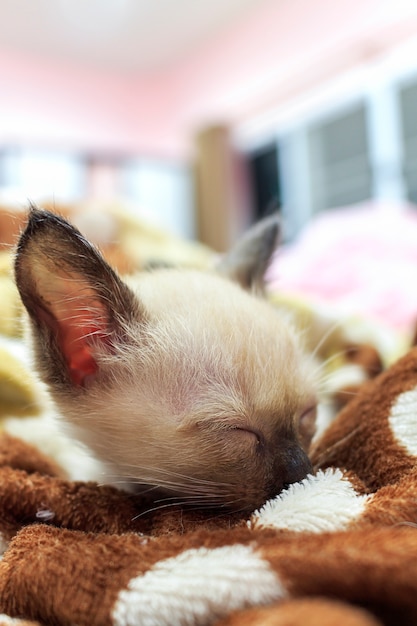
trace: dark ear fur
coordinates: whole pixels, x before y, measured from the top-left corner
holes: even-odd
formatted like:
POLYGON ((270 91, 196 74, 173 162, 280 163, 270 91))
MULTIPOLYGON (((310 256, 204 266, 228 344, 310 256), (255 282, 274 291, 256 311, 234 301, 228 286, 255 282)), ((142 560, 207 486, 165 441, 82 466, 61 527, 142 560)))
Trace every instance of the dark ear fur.
POLYGON ((98 366, 93 349, 99 345, 111 351, 115 341, 120 340, 130 318, 141 319, 142 313, 132 293, 104 260, 99 252, 83 237, 79 231, 62 218, 31 206, 27 226, 19 241, 15 263, 15 279, 22 300, 30 316, 34 332, 35 346, 38 363, 48 383, 63 383, 74 387, 83 387, 98 373, 98 366))
POLYGON ((218 272, 237 282, 245 289, 259 293, 264 292, 264 277, 272 256, 279 243, 280 233, 280 220, 277 213, 261 220, 248 230, 241 240, 223 257, 217 267, 218 272))

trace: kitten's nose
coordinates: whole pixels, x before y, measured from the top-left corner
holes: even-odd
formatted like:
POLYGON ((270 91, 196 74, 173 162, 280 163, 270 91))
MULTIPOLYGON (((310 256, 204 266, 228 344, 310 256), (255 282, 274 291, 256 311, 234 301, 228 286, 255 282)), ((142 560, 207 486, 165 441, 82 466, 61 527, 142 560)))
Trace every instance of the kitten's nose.
POLYGON ((284 488, 293 483, 298 482, 305 478, 307 474, 312 473, 312 465, 305 451, 297 444, 290 444, 286 449, 284 463, 282 480, 284 488))

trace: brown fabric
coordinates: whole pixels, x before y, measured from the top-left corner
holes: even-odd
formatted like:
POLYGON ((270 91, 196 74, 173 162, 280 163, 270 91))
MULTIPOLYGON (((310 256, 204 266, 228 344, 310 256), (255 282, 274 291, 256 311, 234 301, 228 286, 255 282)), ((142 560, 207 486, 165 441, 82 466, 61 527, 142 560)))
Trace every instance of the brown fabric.
MULTIPOLYGON (((40 626, 39 622, 35 622, 31 620, 23 620, 17 619, 12 622, 13 626, 40 626)), ((11 619, 6 616, 4 617, 0 616, 0 626, 10 626, 11 623, 10 620, 11 619)))
POLYGON ((346 350, 345 357, 347 361, 354 364, 361 365, 370 378, 373 378, 382 372, 383 368, 383 363, 380 354, 374 346, 367 344, 350 344, 346 350))
POLYGON ((224 620, 219 621, 217 626, 380 626, 381 622, 377 620, 365 610, 352 607, 342 603, 320 598, 308 599, 304 598, 281 603, 282 605, 239 612, 233 614, 224 620))
POLYGON ((397 397, 402 393, 413 389, 417 383, 417 352, 413 349, 403 358, 376 379, 365 384, 358 395, 341 412, 312 451, 312 460, 317 468, 336 466, 354 471, 370 490, 375 490, 389 483, 394 483, 415 466, 415 458, 409 455, 396 440, 388 423, 388 418, 391 406, 397 397))
POLYGON ((56 466, 31 446, 4 434, 0 439, 0 543, 4 543, 4 555, 0 565, 0 614, 52 625, 172 626, 176 624, 232 626, 293 626, 369 626, 417 624, 417 466, 412 444, 417 424, 417 397, 403 395, 417 388, 417 348, 366 386, 348 403, 311 452, 318 475, 290 488, 252 517, 175 509, 154 510, 149 502, 106 486, 65 480, 56 466), (405 398, 409 422, 402 441, 392 423, 394 407, 405 398), (292 511, 286 522, 285 512, 292 511))
MULTIPOLYGON (((358 366, 362 369, 365 380, 370 380, 374 378, 383 371, 383 364, 381 356, 376 348, 367 344, 348 344, 343 352, 343 357, 346 363, 358 366)), ((362 384, 358 383, 345 385, 338 389, 334 390, 331 396, 335 409, 338 412, 356 396, 362 388, 362 384)))
POLYGON ((2 433, 0 441, 0 467, 6 467, 24 470, 29 474, 35 472, 50 476, 63 476, 64 474, 61 468, 53 461, 41 453, 36 447, 22 441, 6 433, 2 433))

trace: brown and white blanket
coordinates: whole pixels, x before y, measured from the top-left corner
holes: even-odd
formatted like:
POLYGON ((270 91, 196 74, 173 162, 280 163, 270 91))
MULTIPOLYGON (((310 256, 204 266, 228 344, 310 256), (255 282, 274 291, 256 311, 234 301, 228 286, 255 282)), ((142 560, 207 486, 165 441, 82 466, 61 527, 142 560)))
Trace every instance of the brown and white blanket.
MULTIPOLYGON (((309 328, 312 348, 323 363, 323 373, 328 385, 327 399, 335 410, 359 391, 315 444, 312 454, 316 474, 293 486, 250 515, 231 515, 174 508, 156 508, 148 500, 91 482, 69 480, 65 473, 75 453, 56 441, 48 442, 40 431, 47 417, 31 373, 6 346, 0 345, 0 554, 0 625, 115 626, 334 626, 417 625, 417 347, 375 379, 361 385, 394 358, 391 348, 384 352, 370 340, 364 345, 328 320, 300 306, 300 325, 309 328)), ((19 343, 21 307, 10 276, 10 256, 0 256, 0 334, 19 343)), ((83 477, 87 475, 80 459, 76 459, 83 477)), ((120 265, 124 270, 126 258, 122 254, 120 265)), ((136 259, 134 267, 143 265, 142 259, 136 259)), ((107 250, 110 256, 121 250, 107 250)))
POLYGON ((417 621, 417 351, 416 347, 389 369, 364 385, 357 396, 347 404, 311 451, 316 474, 294 485, 248 517, 173 509, 152 510, 150 503, 110 487, 66 480, 57 464, 30 445, 3 432, 0 441, 0 543, 4 552, 0 565, 0 625, 24 624, 96 626, 255 625, 317 626, 414 625, 417 621))

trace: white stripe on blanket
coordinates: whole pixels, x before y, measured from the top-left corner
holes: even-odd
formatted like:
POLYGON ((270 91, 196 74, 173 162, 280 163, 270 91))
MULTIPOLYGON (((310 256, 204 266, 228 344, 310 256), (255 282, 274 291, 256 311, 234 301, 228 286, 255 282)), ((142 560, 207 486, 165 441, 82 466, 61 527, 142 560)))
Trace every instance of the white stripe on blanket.
POLYGON ((145 574, 131 580, 127 589, 120 592, 112 613, 114 626, 181 626, 194 625, 202 626, 210 624, 234 610, 267 603, 286 597, 286 592, 277 576, 271 569, 268 563, 257 555, 253 547, 238 544, 214 549, 201 548, 189 550, 175 557, 161 561, 145 574))
POLYGON ((410 455, 417 456, 417 387, 399 395, 391 408, 389 416, 389 422, 393 433, 398 443, 404 447, 410 455))
POLYGON ((362 514, 371 496, 359 495, 340 469, 330 469, 323 471, 318 471, 316 475, 309 475, 303 481, 291 485, 276 497, 270 500, 259 510, 254 513, 248 523, 249 527, 254 528, 268 527, 278 529, 285 529, 300 532, 331 532, 345 529, 348 525, 362 514))

